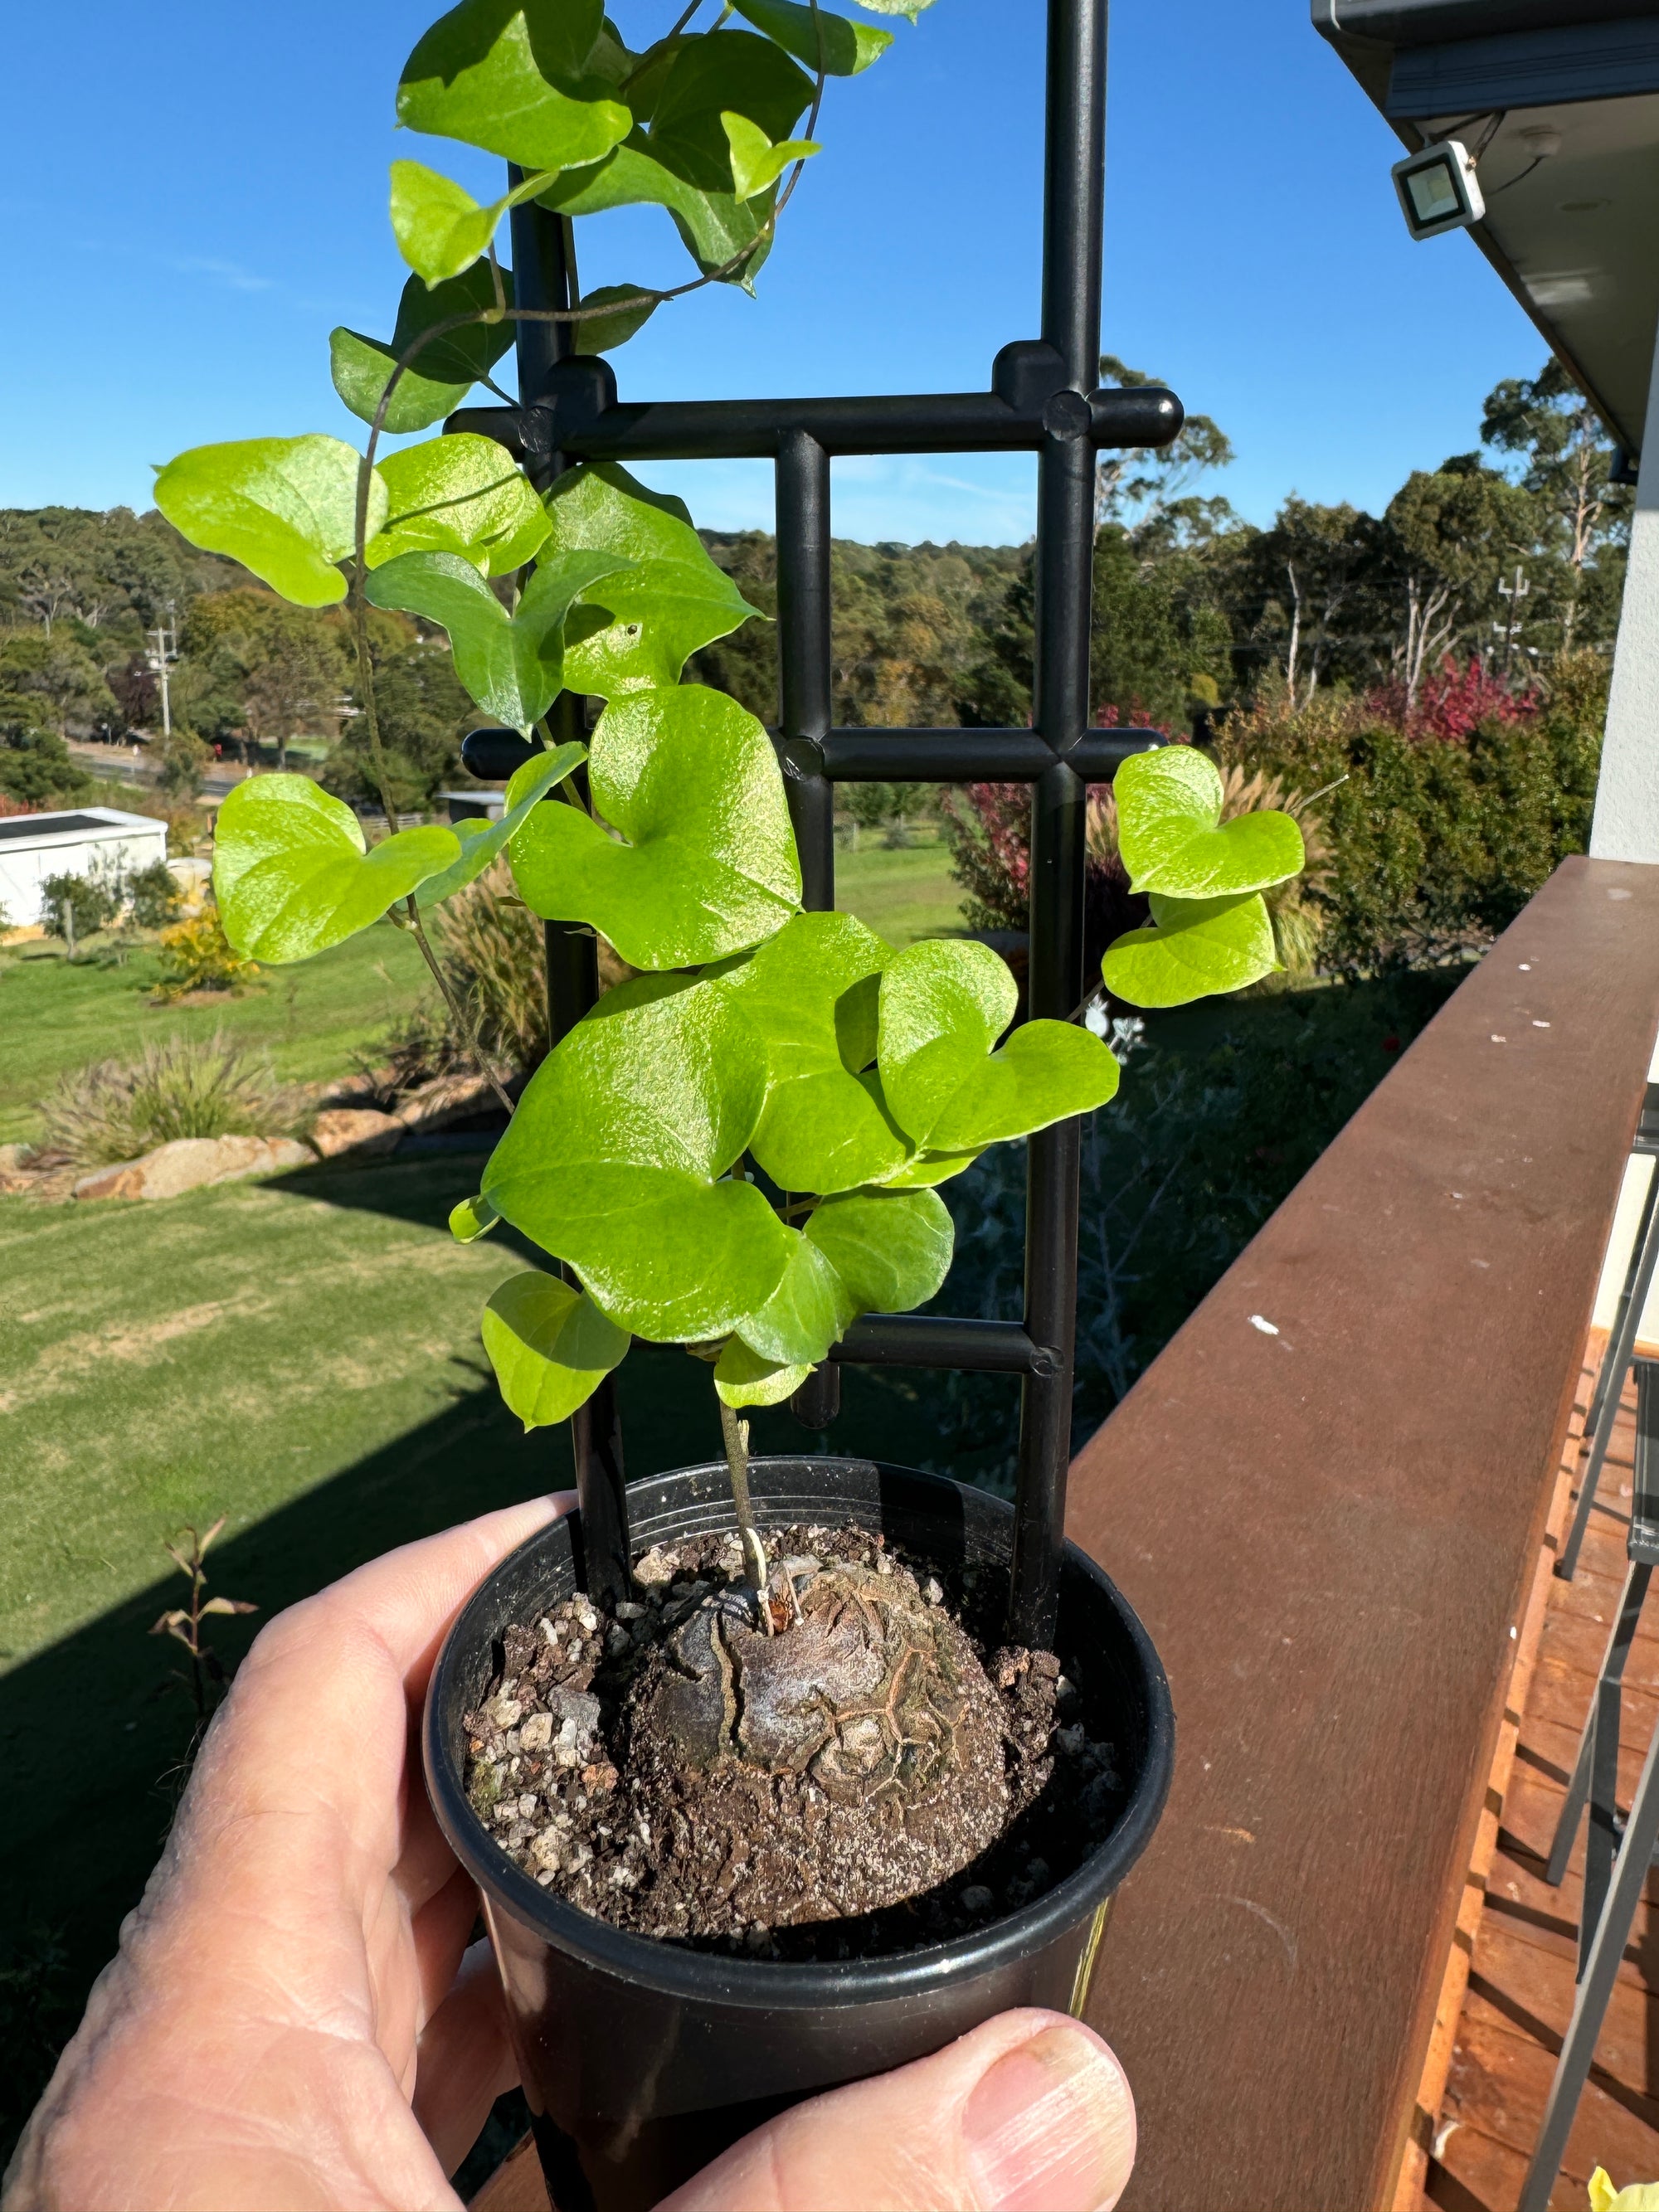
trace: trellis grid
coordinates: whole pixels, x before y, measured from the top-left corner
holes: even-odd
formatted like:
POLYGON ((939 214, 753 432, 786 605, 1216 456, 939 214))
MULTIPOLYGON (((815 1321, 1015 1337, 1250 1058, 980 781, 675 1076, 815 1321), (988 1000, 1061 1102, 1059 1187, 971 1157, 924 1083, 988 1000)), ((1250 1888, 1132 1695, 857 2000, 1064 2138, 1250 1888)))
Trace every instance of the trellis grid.
MULTIPOLYGON (((623 404, 609 362, 574 352, 578 324, 520 322, 517 330, 518 405, 460 410, 445 428, 491 435, 524 464, 540 489, 576 462, 768 458, 775 464, 780 684, 777 747, 801 863, 805 908, 834 908, 833 787, 847 781, 1019 782, 1032 786, 1028 1015, 1066 1020, 1083 1000, 1086 791, 1157 738, 1147 731, 1090 727, 1089 677, 1096 450, 1165 445, 1182 428, 1181 402, 1161 387, 1098 390, 1107 0, 1048 0, 1041 337, 1000 349, 986 393, 623 404), (836 456, 1030 450, 1039 456, 1032 726, 1003 730, 836 728, 831 726, 830 461, 836 456)), ((1073 1382, 1080 1125, 1072 1118, 1029 1138, 1024 1315, 1021 1323, 927 1316, 868 1316, 856 1322, 791 1401, 808 1428, 827 1428, 839 1407, 839 1362, 1001 1372, 1022 1377, 1009 1640, 1036 1648, 1052 1641, 1064 1521, 1073 1382)), ((572 1422, 588 1584, 599 1595, 623 1595, 629 1572, 628 1515, 615 1382, 608 1376, 572 1422)), ((531 204, 513 210, 513 262, 518 304, 536 310, 574 306, 562 219, 531 204)), ((549 922, 546 936, 551 1042, 559 1042, 599 1000, 597 940, 579 927, 549 922)), ((507 775, 528 751, 516 732, 478 730, 463 748, 469 769, 492 781, 507 775)), ((580 702, 565 695, 554 710, 580 738, 580 702)))

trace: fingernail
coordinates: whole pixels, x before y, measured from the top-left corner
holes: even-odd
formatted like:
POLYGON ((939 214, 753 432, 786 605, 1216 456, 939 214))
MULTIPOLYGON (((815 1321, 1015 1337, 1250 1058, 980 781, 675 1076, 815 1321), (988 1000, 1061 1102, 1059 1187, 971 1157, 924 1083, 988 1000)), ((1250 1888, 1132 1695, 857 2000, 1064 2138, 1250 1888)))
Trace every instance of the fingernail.
POLYGON ((1120 2069, 1102 2046, 1081 2028, 1055 2026, 1005 2055, 983 2075, 967 2100, 962 2118, 967 2160, 984 2212, 1097 2212, 1114 2203, 1127 2180, 1133 2155, 1133 2110, 1120 2069))

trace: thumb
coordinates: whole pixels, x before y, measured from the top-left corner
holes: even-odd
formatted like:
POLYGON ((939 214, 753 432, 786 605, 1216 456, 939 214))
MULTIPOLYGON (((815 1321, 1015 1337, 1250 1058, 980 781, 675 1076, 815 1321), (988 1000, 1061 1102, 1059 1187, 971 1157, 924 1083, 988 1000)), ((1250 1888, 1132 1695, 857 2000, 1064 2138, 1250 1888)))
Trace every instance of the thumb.
POLYGON ((898 2069, 805 2102, 749 2135, 661 2204, 658 2212, 1110 2212, 1127 2181, 1135 2155, 1135 2119, 1129 2085, 1114 2054, 1092 2031, 1064 2015, 1027 2008, 988 2021, 942 2051, 898 2069))

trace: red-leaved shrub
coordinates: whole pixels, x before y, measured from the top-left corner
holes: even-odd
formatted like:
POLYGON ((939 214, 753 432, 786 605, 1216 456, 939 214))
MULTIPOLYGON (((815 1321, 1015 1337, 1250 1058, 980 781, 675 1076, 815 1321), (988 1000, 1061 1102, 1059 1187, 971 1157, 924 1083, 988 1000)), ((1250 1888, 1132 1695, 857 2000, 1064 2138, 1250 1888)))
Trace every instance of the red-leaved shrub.
POLYGON ((1380 718, 1411 738, 1464 744, 1482 724, 1513 725, 1533 719, 1541 702, 1532 685, 1518 693, 1473 655, 1462 669, 1449 653, 1443 658, 1439 673, 1422 677, 1415 701, 1408 706, 1403 684, 1393 683, 1371 693, 1366 704, 1380 718))

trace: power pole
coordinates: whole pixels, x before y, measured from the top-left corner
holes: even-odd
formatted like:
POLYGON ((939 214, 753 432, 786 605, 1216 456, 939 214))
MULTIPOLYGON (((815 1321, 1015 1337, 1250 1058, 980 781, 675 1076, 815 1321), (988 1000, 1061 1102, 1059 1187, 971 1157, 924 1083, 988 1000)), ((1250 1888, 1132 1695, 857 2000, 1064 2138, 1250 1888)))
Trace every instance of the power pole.
POLYGON ((1504 675, 1507 678, 1511 672, 1516 645, 1522 625, 1521 602, 1531 592, 1523 565, 1516 562, 1514 584, 1506 583, 1500 575, 1497 586, 1498 592, 1511 603, 1505 619, 1491 626, 1504 641, 1504 675))
POLYGON ((146 634, 155 641, 154 648, 147 656, 149 670, 158 678, 164 740, 171 737, 169 664, 179 658, 174 603, 168 602, 167 611, 172 622, 146 634))

